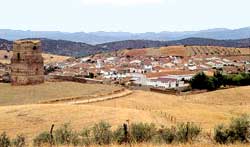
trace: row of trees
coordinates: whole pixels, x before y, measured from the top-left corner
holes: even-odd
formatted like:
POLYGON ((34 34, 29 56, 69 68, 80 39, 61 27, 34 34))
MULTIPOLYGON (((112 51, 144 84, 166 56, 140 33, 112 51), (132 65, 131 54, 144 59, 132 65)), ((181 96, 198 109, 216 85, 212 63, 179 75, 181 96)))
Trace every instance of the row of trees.
POLYGON ((209 77, 203 72, 201 72, 197 74, 190 80, 190 84, 193 90, 194 89, 200 89, 215 90, 221 87, 222 86, 228 86, 226 85, 233 86, 243 86, 250 85, 250 74, 245 73, 235 74, 222 74, 222 73, 218 71, 214 73, 214 76, 209 77))

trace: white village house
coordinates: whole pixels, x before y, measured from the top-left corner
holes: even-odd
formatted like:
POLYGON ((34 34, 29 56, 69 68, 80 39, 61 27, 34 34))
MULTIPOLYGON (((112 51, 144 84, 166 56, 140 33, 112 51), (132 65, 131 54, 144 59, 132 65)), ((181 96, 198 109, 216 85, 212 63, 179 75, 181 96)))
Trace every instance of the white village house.
POLYGON ((172 75, 157 77, 152 78, 148 78, 144 75, 140 74, 142 75, 132 78, 136 81, 133 83, 143 85, 143 86, 147 86, 169 89, 184 87, 188 86, 188 84, 186 84, 185 85, 184 80, 189 80, 195 75, 172 75))

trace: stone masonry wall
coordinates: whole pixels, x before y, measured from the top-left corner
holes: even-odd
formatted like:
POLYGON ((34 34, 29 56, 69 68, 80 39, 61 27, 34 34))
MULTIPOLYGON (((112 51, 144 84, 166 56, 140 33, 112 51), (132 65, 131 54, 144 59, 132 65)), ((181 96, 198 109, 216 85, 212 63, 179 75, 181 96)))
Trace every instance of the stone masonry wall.
POLYGON ((21 41, 15 41, 13 45, 13 56, 11 60, 11 81, 12 85, 26 85, 39 84, 44 82, 44 63, 42 55, 41 42, 39 41, 27 40, 23 40, 21 41))

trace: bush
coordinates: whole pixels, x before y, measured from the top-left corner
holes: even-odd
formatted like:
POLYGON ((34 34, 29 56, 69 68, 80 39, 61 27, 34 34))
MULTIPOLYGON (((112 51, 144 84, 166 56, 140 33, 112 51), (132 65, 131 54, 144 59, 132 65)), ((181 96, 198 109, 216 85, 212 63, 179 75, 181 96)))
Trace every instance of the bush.
POLYGON ((124 128, 121 126, 117 128, 113 133, 113 141, 114 141, 119 144, 122 144, 125 140, 126 136, 125 135, 124 128))
POLYGON ((0 136, 0 147, 10 147, 11 145, 10 139, 4 131, 0 136))
POLYGON ((232 83, 233 81, 234 85, 239 85, 239 87, 244 79, 244 78, 241 74, 237 74, 239 75, 235 75, 232 79, 232 83))
POLYGON ((224 127, 223 125, 220 125, 215 128, 215 132, 214 137, 215 141, 222 144, 229 143, 233 143, 238 141, 242 143, 248 143, 250 139, 250 120, 249 116, 245 115, 242 116, 234 119, 232 119, 232 120, 228 127, 224 127))
POLYGON ((63 145, 67 144, 68 145, 72 143, 72 140, 74 136, 75 138, 75 133, 74 135, 73 131, 68 123, 67 124, 63 124, 59 129, 55 130, 55 141, 57 144, 61 144, 63 145))
POLYGON ((215 129, 214 131, 215 135, 214 134, 214 139, 217 143, 224 144, 227 142, 228 136, 227 132, 228 132, 224 125, 218 125, 215 129))
POLYGON ((12 141, 14 146, 15 147, 25 147, 26 143, 25 138, 25 136, 21 134, 22 135, 17 135, 17 137, 12 141))
POLYGON ((79 138, 79 134, 76 132, 74 132, 71 137, 71 143, 73 146, 77 146, 81 143, 81 139, 79 138))
POLYGON ((201 130, 201 128, 197 126, 193 123, 189 123, 190 122, 186 123, 182 123, 177 126, 176 136, 176 140, 179 142, 185 143, 187 142, 194 141, 195 138, 200 134, 201 130))
POLYGON ((80 144, 84 146, 89 146, 92 142, 91 131, 92 130, 88 128, 84 128, 80 133, 79 136, 80 134, 81 139, 80 144))
POLYGON ((111 125, 108 123, 102 121, 102 122, 99 123, 94 125, 93 129, 92 127, 93 131, 93 134, 95 143, 100 145, 109 144, 110 144, 112 140, 112 136, 111 125))
POLYGON ((49 132, 43 132, 36 137, 35 138, 33 141, 34 146, 38 146, 39 147, 45 144, 50 144, 51 140, 51 137, 49 132))
POLYGON ((134 141, 138 142, 136 143, 146 142, 150 141, 156 133, 156 129, 155 125, 151 123, 152 124, 143 123, 140 123, 136 124, 131 124, 130 128, 131 132, 131 135, 134 141))
POLYGON ((249 142, 250 136, 250 118, 246 115, 244 115, 238 118, 234 119, 233 119, 229 127, 229 135, 233 135, 233 136, 229 138, 231 138, 234 140, 232 141, 237 140, 241 142, 249 142))
POLYGON ((170 129, 168 128, 164 128, 159 131, 159 132, 161 139, 165 142, 163 143, 170 144, 174 141, 174 140, 176 137, 175 132, 175 128, 170 129))

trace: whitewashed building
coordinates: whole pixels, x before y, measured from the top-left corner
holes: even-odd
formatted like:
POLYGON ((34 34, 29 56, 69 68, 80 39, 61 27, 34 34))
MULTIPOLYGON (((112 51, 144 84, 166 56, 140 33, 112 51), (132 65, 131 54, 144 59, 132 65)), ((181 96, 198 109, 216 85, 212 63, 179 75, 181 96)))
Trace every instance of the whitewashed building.
POLYGON ((146 86, 149 86, 157 88, 171 89, 176 88, 185 87, 189 85, 187 84, 185 84, 184 80, 189 80, 195 75, 172 75, 159 77, 151 78, 146 78, 146 76, 142 75, 141 75, 136 78, 134 78, 135 82, 134 83, 146 86))

